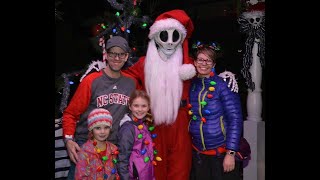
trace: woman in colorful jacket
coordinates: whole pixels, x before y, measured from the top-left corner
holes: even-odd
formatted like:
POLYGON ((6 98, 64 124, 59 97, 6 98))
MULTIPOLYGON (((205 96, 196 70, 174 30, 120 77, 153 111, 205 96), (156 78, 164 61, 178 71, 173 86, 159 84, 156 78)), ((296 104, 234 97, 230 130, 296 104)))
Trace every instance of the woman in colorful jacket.
POLYGON ((214 68, 216 64, 216 55, 215 47, 207 45, 201 45, 197 47, 196 58, 194 64, 197 70, 197 76, 192 81, 190 92, 190 111, 191 119, 189 125, 189 131, 192 137, 192 142, 193 150, 191 178, 193 180, 216 180, 220 179, 227 180, 240 180, 240 161, 236 160, 235 156, 239 148, 240 139, 242 134, 243 120, 240 99, 239 95, 228 88, 228 84, 220 77, 215 73, 214 68))

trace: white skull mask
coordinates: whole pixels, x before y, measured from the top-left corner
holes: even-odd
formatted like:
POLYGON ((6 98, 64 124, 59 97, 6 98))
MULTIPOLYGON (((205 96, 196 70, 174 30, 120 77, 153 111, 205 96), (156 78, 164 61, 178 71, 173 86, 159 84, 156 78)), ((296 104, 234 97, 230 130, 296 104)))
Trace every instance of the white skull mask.
POLYGON ((254 29, 260 28, 258 27, 262 24, 261 23, 264 19, 264 12, 260 11, 255 11, 251 12, 247 12, 243 13, 243 17, 251 24, 254 29))
POLYGON ((155 37, 155 41, 158 46, 158 50, 161 57, 161 54, 165 55, 168 59, 175 51, 177 47, 181 42, 182 38, 182 33, 175 29, 170 29, 168 30, 162 31, 158 33, 155 37))

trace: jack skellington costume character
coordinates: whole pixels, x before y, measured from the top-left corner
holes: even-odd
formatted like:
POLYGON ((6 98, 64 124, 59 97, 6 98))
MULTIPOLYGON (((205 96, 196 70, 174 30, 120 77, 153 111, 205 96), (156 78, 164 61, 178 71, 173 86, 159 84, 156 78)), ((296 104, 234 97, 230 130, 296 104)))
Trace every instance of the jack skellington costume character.
POLYGON ((240 32, 246 33, 248 36, 245 43, 245 52, 243 62, 244 67, 241 71, 246 80, 246 86, 253 91, 255 88, 255 84, 252 80, 252 77, 250 71, 249 73, 249 69, 252 64, 253 56, 252 51, 254 43, 258 43, 258 51, 257 55, 260 59, 261 66, 264 67, 265 62, 264 58, 265 54, 265 11, 264 2, 260 2, 256 4, 249 7, 247 11, 242 13, 239 17, 238 20, 239 25, 240 23, 240 32))
POLYGON ((136 82, 137 88, 146 90, 150 97, 151 105, 151 111, 156 129, 152 132, 158 136, 153 140, 158 151, 155 156, 161 157, 162 161, 157 163, 155 167, 155 179, 160 180, 170 179, 181 180, 188 179, 191 167, 191 139, 188 130, 188 122, 189 118, 187 105, 188 95, 191 83, 190 79, 196 74, 192 59, 188 55, 188 39, 191 35, 194 29, 192 21, 183 10, 174 10, 165 12, 157 17, 153 25, 150 27, 148 48, 147 49, 146 56, 140 57, 138 61, 132 66, 125 70, 122 70, 123 74, 133 78, 136 82))
POLYGON ((193 59, 189 56, 188 41, 194 29, 193 24, 189 16, 182 10, 172 10, 159 15, 150 29, 148 36, 149 40, 146 56, 140 57, 138 61, 132 66, 127 69, 122 71, 123 74, 134 79, 138 89, 142 89, 146 91, 150 97, 151 105, 151 111, 156 127, 153 133, 158 136, 154 140, 155 146, 158 151, 155 156, 161 157, 162 161, 157 163, 155 167, 155 178, 158 180, 172 179, 177 180, 182 180, 189 179, 189 172, 190 174, 192 155, 191 138, 188 131, 188 123, 190 116, 188 113, 188 99, 191 83, 190 79, 196 75, 196 71, 193 65, 193 59))

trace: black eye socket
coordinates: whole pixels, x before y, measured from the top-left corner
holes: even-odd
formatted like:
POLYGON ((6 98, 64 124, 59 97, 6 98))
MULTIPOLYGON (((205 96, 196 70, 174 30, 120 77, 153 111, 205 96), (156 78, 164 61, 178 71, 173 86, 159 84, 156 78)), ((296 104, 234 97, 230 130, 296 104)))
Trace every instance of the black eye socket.
POLYGON ((256 18, 256 21, 259 22, 260 20, 260 18, 256 18))
POLYGON ((160 33, 160 37, 161 41, 166 42, 168 39, 168 32, 167 31, 163 31, 160 33))
POLYGON ((176 42, 178 40, 180 35, 178 31, 176 30, 174 30, 173 35, 173 42, 176 42))
POLYGON ((254 19, 252 18, 250 18, 250 22, 253 23, 254 21, 254 19))

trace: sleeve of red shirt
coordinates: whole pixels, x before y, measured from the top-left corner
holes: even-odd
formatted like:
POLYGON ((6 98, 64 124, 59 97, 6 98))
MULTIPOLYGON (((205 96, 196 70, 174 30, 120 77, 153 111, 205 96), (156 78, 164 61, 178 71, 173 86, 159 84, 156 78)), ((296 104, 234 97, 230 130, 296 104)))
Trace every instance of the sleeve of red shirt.
POLYGON ((89 104, 91 96, 91 86, 92 80, 96 77, 94 76, 87 76, 87 78, 84 78, 82 82, 79 85, 69 104, 65 110, 63 114, 62 126, 63 130, 63 136, 68 135, 74 135, 76 127, 76 122, 80 120, 80 115, 86 110, 89 104))
POLYGON ((140 57, 140 59, 133 65, 127 69, 125 70, 121 70, 121 72, 123 75, 133 79, 135 81, 136 85, 136 89, 143 89, 144 85, 144 67, 145 57, 140 57))

